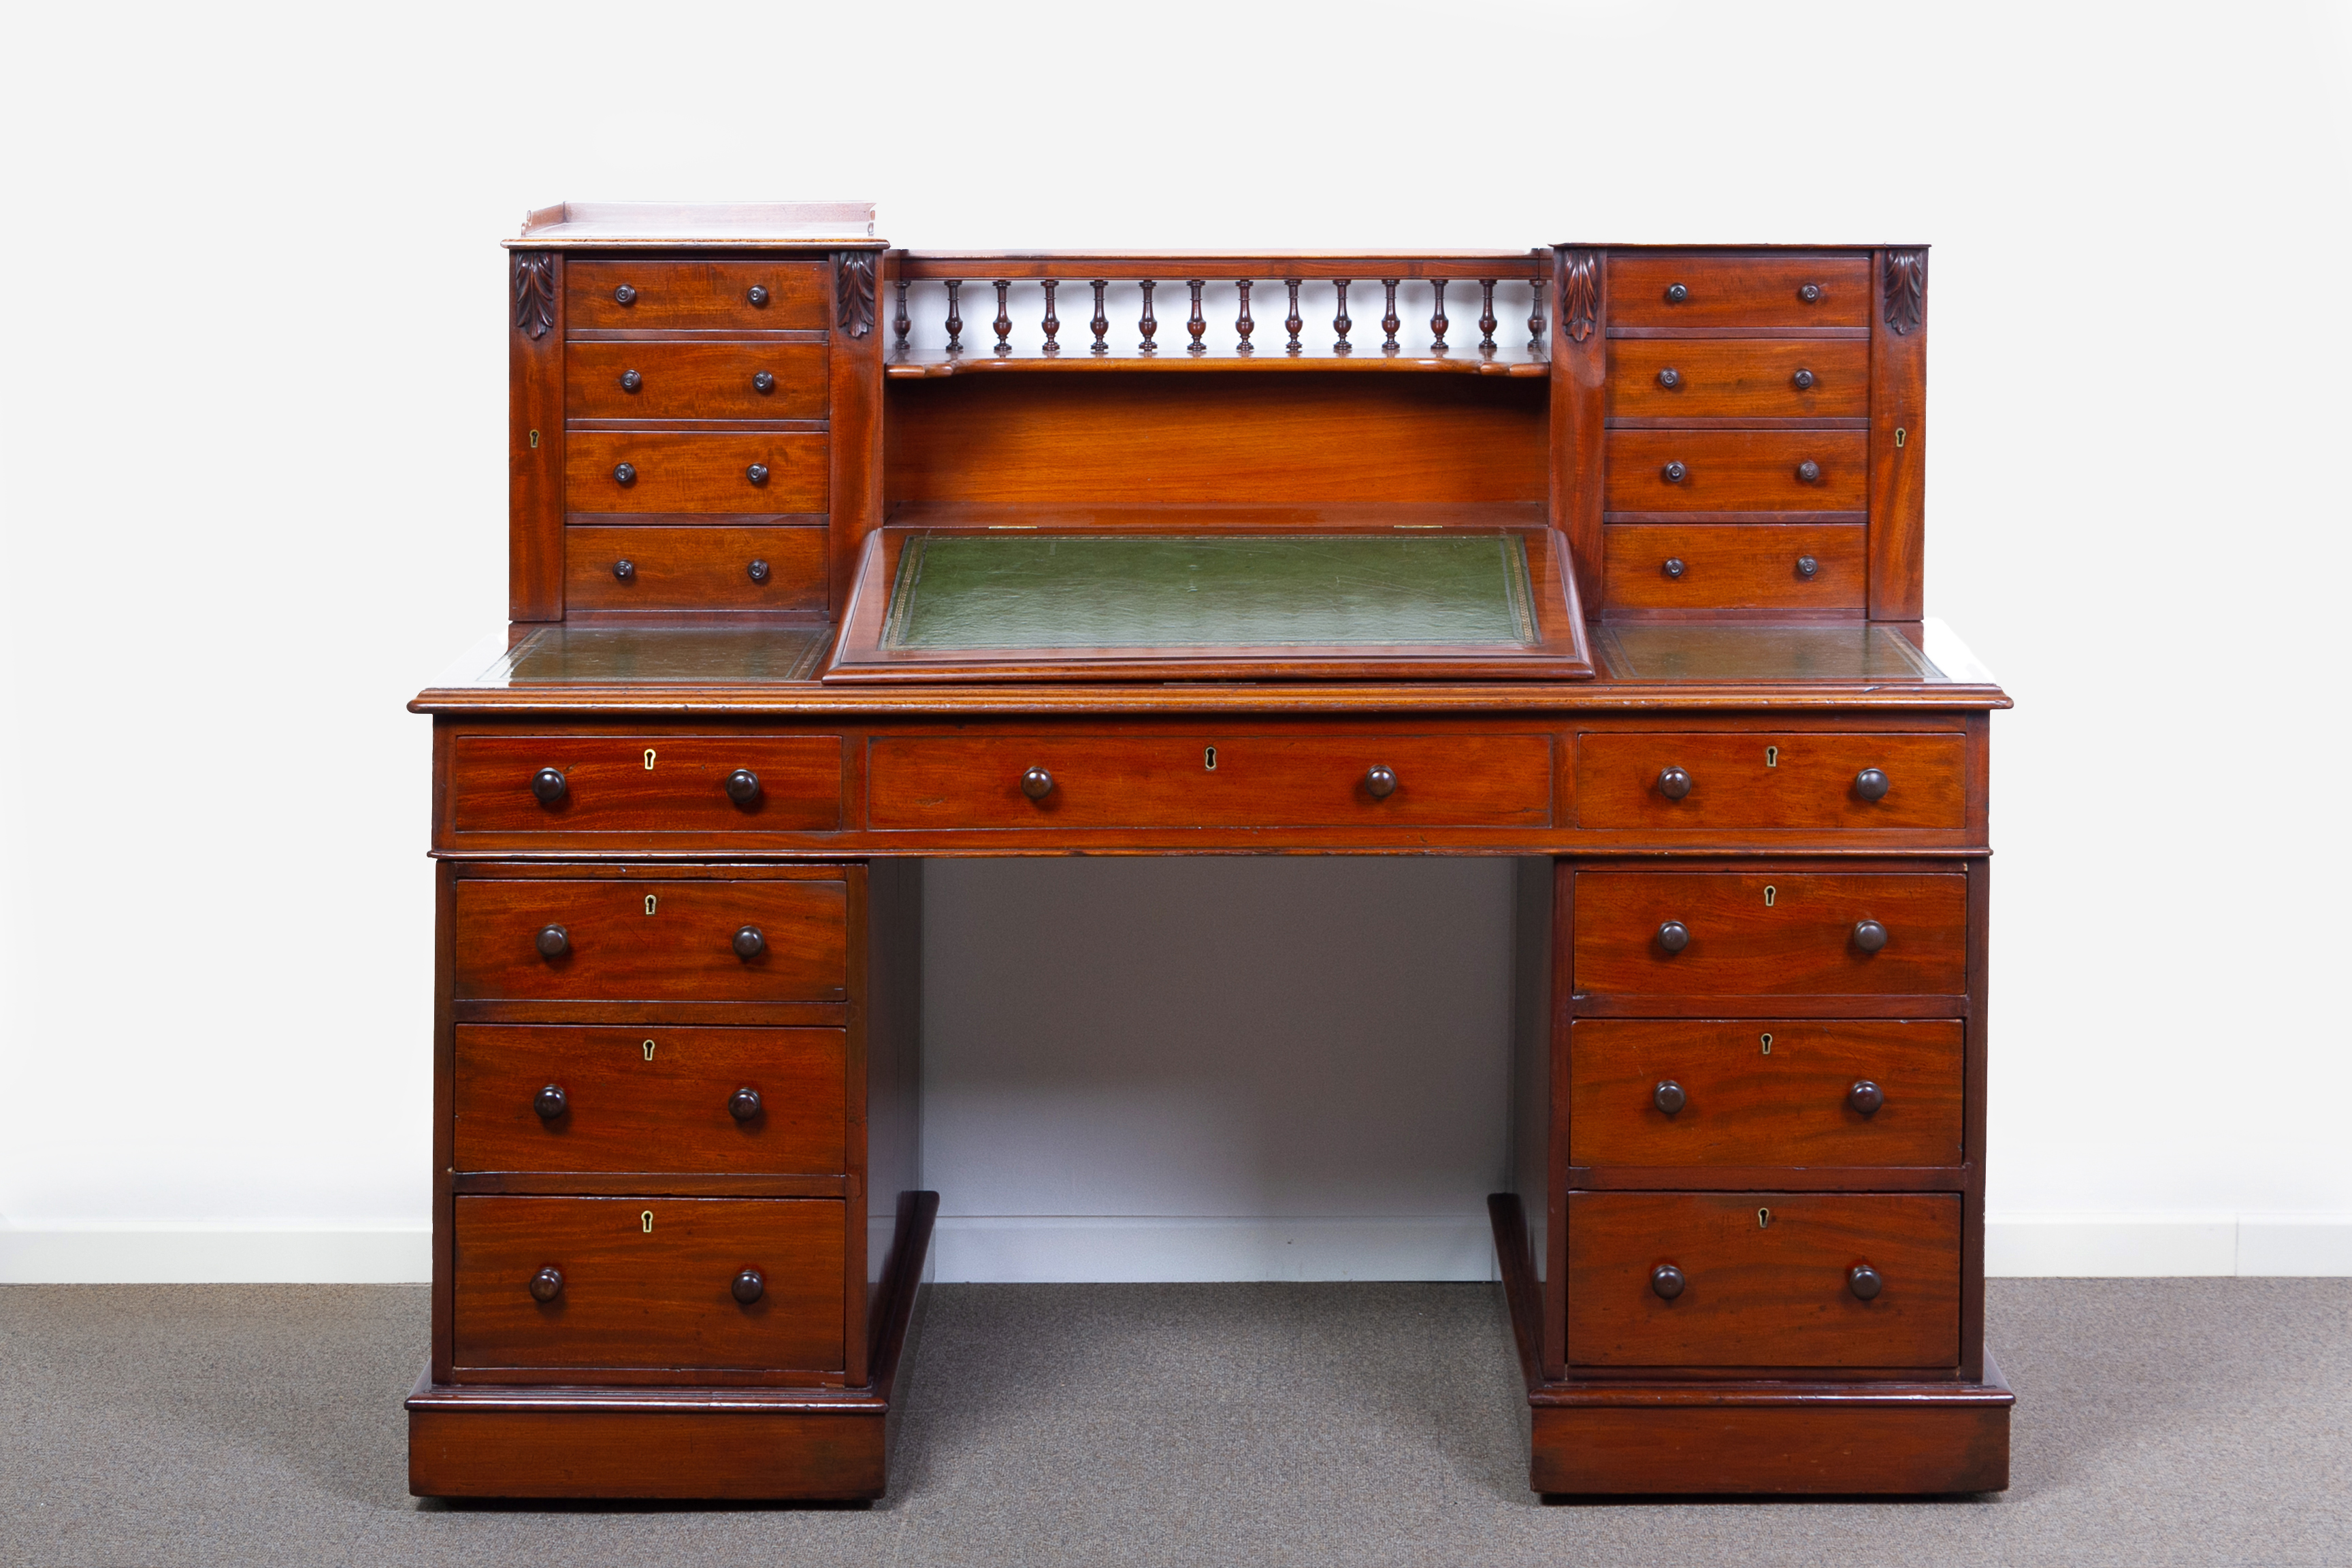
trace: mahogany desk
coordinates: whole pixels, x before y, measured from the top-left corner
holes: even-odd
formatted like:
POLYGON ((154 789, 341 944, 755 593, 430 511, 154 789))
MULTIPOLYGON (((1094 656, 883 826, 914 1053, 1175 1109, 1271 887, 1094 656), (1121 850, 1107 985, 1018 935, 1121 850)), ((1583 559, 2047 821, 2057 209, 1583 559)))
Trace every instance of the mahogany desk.
POLYGON ((888 1421, 938 1197, 922 1187, 917 1130, 921 860, 970 854, 1500 854, 1519 862, 1512 1188, 1489 1204, 1533 1419, 1530 1485, 1541 1492, 1966 1492, 2006 1486, 2010 1394, 1982 1341, 1989 714, 2009 700, 1938 624, 1921 620, 1926 252, 1916 247, 1680 249, 1591 246, 1455 256, 929 256, 887 249, 864 207, 584 208, 537 212, 510 247, 512 626, 411 706, 435 717, 432 847, 438 876, 434 1342, 410 1408, 412 1489, 422 1495, 866 1498, 886 1488, 888 1421), (1379 289, 1382 340, 1350 339, 1349 290, 1379 289), (1159 341, 1156 288, 1187 291, 1183 337, 1159 341), (992 339, 962 340, 966 288, 994 307, 992 339), (944 345, 919 342, 909 300, 947 312, 944 345), (1449 345, 1448 288, 1480 311, 1449 345), (1251 291, 1286 314, 1253 342, 1251 291), (1210 342, 1207 289, 1239 300, 1210 342))

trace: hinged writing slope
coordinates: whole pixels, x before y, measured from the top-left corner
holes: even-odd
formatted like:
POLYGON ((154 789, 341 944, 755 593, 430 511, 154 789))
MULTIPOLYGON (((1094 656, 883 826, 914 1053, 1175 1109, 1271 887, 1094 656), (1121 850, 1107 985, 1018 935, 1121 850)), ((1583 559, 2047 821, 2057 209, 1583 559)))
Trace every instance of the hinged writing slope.
POLYGON ((1542 526, 1390 528, 1281 532, 1202 527, 1145 531, 886 528, 868 540, 827 682, 964 680, 1387 679, 1446 678, 1587 679, 1594 676, 1564 539, 1542 526))

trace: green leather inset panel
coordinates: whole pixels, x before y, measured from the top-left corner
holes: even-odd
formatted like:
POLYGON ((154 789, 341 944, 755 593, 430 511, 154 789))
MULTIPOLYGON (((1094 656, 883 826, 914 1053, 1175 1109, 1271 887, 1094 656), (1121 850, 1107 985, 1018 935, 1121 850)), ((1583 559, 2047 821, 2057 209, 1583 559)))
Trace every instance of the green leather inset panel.
POLYGON ((534 632, 507 656, 504 680, 486 679, 485 685, 680 683, 746 681, 791 682, 809 680, 831 637, 826 630, 765 626, 721 627, 702 626, 629 627, 554 626, 534 632))
POLYGON ((1424 645, 1528 646, 1536 640, 1523 536, 1501 533, 1310 535, 1294 534, 1202 535, 1025 533, 915 535, 902 549, 883 639, 884 648, 929 650, 1424 645))
POLYGON ((1867 680, 1943 682, 1950 679, 1890 626, 1859 622, 1847 625, 1772 625, 1725 626, 1698 623, 1615 623, 1601 627, 1600 640, 1612 676, 1619 680, 1833 681, 1867 680))

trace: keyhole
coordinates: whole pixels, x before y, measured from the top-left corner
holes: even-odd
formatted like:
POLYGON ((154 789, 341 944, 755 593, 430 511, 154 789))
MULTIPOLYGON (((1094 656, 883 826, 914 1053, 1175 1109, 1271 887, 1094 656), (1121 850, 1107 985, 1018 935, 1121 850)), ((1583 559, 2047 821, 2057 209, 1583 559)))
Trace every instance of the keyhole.
POLYGON ((1215 747, 1211 746, 1204 749, 1204 768, 1209 771, 1214 771, 1217 766, 1217 752, 1215 747))
POLYGON ((641 1225, 643 1233, 650 1234, 654 1227, 654 1212, 649 1210, 641 1212, 641 1225))
POLYGON ((540 446, 541 435, 538 430, 534 429, 529 432, 529 443, 530 447, 535 449, 540 446))
POLYGON ((1897 448, 1903 447, 1906 444, 1907 431, 1903 427, 1897 427, 1895 434, 1895 443, 1897 448))
POLYGON ((650 1039, 643 1041, 642 1047, 644 1059, 648 1062, 653 1061, 656 1051, 656 1042, 650 1039))
MULTIPOLYGON (((1767 885, 1764 889, 1764 902, 1767 908, 1774 907, 1777 895, 1777 888, 1772 885, 1767 885)), ((648 911, 650 912, 650 899, 648 911)))
POLYGON ((1779 753, 1779 748, 1775 745, 1768 745, 1766 752, 1766 760, 1768 768, 1776 768, 1779 753))
POLYGON ((1759 1207, 1757 1212, 1757 1218, 1759 1229, 1769 1226, 1770 1216, 1769 1207, 1759 1207))
POLYGON ((654 749, 648 748, 643 752, 644 762, 644 766, 646 771, 651 771, 655 768, 656 752, 654 749))
MULTIPOLYGON (((1764 1033, 1759 1037, 1760 1042, 1760 1054, 1770 1054, 1772 1049, 1774 1037, 1770 1033, 1764 1033)), ((650 1053, 650 1042, 648 1042, 648 1050, 650 1053)))
POLYGON ((656 896, 648 893, 645 898, 644 904, 645 915, 651 916, 656 914, 657 903, 656 896))

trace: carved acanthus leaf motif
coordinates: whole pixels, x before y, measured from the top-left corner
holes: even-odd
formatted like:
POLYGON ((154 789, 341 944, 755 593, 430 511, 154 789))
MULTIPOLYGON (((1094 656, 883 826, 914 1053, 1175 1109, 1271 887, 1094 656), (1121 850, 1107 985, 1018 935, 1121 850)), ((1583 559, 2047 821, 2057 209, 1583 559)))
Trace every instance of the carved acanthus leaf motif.
POLYGON ((556 313, 555 256, 551 253, 530 253, 518 251, 513 254, 512 285, 516 327, 534 340, 543 337, 554 325, 556 313))
POLYGON ((1580 343, 1592 334, 1598 324, 1600 254, 1592 250, 1565 250, 1561 257, 1561 328, 1571 340, 1580 343))
POLYGON ((839 328, 853 338, 862 339, 871 331, 875 321, 876 278, 875 253, 868 251, 836 253, 833 258, 835 269, 837 320, 839 328))
POLYGON ((1904 335, 1917 328, 1924 315, 1924 298, 1927 255, 1924 249, 1885 251, 1883 274, 1883 313, 1887 327, 1897 335, 1904 335))

